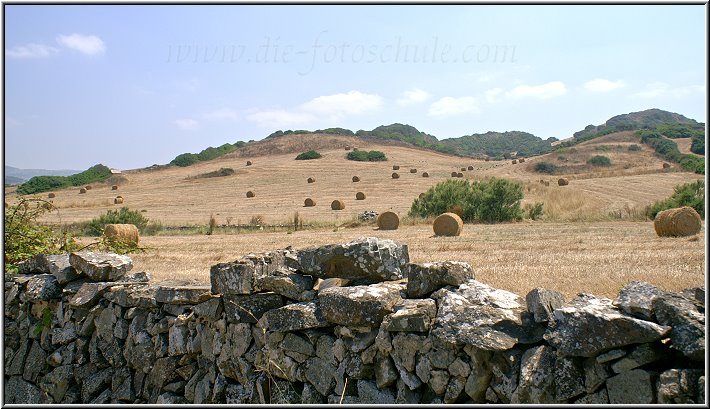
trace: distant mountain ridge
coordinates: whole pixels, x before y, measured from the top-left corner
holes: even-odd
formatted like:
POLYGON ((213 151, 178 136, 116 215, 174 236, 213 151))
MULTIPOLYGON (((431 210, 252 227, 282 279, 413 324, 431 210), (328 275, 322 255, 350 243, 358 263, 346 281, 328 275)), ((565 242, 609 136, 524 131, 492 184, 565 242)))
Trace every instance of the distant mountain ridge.
POLYGON ((582 130, 574 133, 574 140, 578 142, 580 141, 587 140, 595 135, 628 130, 652 129, 661 124, 676 124, 687 125, 693 128, 704 129, 704 124, 679 114, 654 108, 647 110, 618 115, 611 118, 601 125, 589 125, 582 130))
POLYGON ((72 170, 64 169, 60 170, 42 169, 23 169, 7 165, 4 166, 4 184, 18 184, 26 181, 35 176, 69 176, 81 172, 81 170, 72 170))

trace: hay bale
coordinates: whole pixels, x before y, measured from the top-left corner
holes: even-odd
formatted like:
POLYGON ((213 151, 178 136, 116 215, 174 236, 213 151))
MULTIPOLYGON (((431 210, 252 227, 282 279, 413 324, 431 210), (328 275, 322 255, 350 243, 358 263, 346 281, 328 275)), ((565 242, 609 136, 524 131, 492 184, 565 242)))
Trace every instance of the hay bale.
POLYGON ((307 179, 307 183, 313 183, 315 182, 315 178, 311 177, 310 177, 307 179))
POLYGON ((379 215, 377 219, 377 225, 380 230, 396 230, 399 225, 399 218, 397 214, 391 211, 387 211, 379 215))
POLYGON ((341 210, 345 209, 345 204, 343 201, 335 199, 331 204, 331 209, 334 210, 341 210))
POLYGON ((312 207, 316 205, 316 201, 310 198, 306 198, 304 202, 304 207, 312 207))
POLYGON ((433 228, 435 236, 458 236, 461 234, 463 226, 463 222, 461 218, 456 214, 447 212, 440 215, 434 221, 433 228))
POLYGON ((515 160, 512 160, 512 164, 517 164, 517 160, 513 159, 515 160))
POLYGON ((364 200, 366 199, 366 195, 362 192, 357 192, 356 195, 356 200, 364 200))
POLYGON ((674 237, 691 236, 697 234, 701 228, 701 218, 697 211, 691 207, 686 206, 678 208, 668 209, 658 213, 654 220, 654 228, 658 236, 665 237, 674 237))
POLYGON ((457 215, 462 218, 463 216, 463 210, 462 206, 455 204, 453 205, 451 205, 447 210, 447 212, 451 213, 455 213, 457 215))
POLYGON ((422 175, 422 177, 426 177, 425 178, 429 177, 429 176, 428 172, 423 172, 422 175))
POLYGON ((525 159, 524 158, 520 158, 519 161, 520 163, 524 163, 525 161, 525 159))
POLYGON ((453 171, 452 173, 451 171, 451 177, 458 177, 458 172, 453 171))
POLYGON ((112 188, 110 189, 114 190, 118 190, 118 186, 116 185, 112 185, 112 188))
POLYGON ((122 197, 123 196, 117 196, 114 200, 114 204, 123 204, 124 200, 122 197))
POLYGON ((48 198, 54 198, 56 197, 55 193, 49 193, 48 196, 48 198))
POLYGON ((466 167, 462 167, 461 170, 462 172, 466 171, 467 168, 466 167))
POLYGON ((247 161, 246 164, 246 166, 251 166, 252 164, 252 162, 251 161, 247 161))
POLYGON ((400 177, 398 173, 394 172, 393 174, 392 172, 392 178, 394 179, 398 179, 400 177))
POLYGON ((357 176, 353 176, 352 178, 352 182, 359 182, 360 180, 361 179, 357 176))
POLYGON ((84 188, 80 188, 79 192, 80 194, 84 194, 88 191, 84 188))
POLYGON ((668 163, 665 163, 665 161, 662 165, 663 169, 667 169, 671 167, 672 166, 668 163))
POLYGON ((565 186, 569 184, 569 181, 567 179, 563 178, 559 178, 558 181, 558 185, 561 186, 565 186))
POLYGON ((415 168, 411 168, 410 171, 410 173, 417 173, 417 169, 415 168))
POLYGON ((252 191, 247 191, 246 193, 246 197, 248 198, 252 198, 255 197, 255 193, 252 191))
POLYGON ((459 173, 461 172, 457 173, 457 177, 459 178, 463 178, 464 177, 463 173, 459 173))
POLYGON ((131 224, 106 224, 103 231, 103 236, 107 239, 113 241, 120 241, 125 243, 130 244, 138 245, 139 241, 139 233, 138 229, 135 225, 131 224))
POLYGON ((93 188, 89 185, 88 185, 86 186, 85 187, 85 188, 87 191, 92 189, 93 188))
POLYGON ((350 151, 351 149, 352 148, 348 145, 346 145, 344 149, 347 151, 350 151))
POLYGON ((486 157, 485 160, 487 162, 491 161, 490 160, 490 158, 486 157))
POLYGON ((473 166, 468 166, 468 170, 470 171, 475 169, 474 168, 473 166))
POLYGON ((399 170, 400 168, 400 166, 398 165, 393 165, 392 169, 395 170, 399 170))

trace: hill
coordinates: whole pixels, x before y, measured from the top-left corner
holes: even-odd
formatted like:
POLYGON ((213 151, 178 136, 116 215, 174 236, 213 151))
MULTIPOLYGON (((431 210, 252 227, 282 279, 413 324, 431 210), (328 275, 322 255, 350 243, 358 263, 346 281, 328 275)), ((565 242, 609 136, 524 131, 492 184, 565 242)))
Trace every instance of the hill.
POLYGON ((551 141, 542 139, 530 133, 517 131, 499 132, 494 132, 490 131, 483 134, 475 134, 454 138, 445 139, 440 142, 446 145, 454 148, 457 153, 468 156, 481 157, 490 157, 499 159, 511 157, 511 152, 517 152, 517 157, 524 157, 546 153, 551 151, 551 141))
POLYGON ((4 172, 5 183, 8 184, 10 180, 16 181, 12 183, 21 183, 26 181, 35 176, 69 176, 81 172, 80 170, 68 170, 32 169, 23 169, 5 165, 4 172), (8 179, 9 176, 12 179, 8 179))

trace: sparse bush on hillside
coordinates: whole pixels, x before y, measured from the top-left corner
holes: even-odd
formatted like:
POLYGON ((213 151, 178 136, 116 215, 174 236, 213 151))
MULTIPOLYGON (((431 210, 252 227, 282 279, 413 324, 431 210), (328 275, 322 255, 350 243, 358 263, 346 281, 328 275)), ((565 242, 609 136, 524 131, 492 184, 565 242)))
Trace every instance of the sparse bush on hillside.
POLYGON ((304 152, 298 155, 295 159, 298 160, 309 160, 321 158, 322 156, 320 153, 314 150, 309 150, 311 151, 304 152))
POLYGON ((196 178, 203 178, 222 177, 229 176, 235 174, 235 171, 231 168, 220 168, 219 170, 201 174, 195 177, 196 178))
POLYGON ((591 158, 586 162, 589 164, 595 166, 611 166, 611 161, 608 157, 599 155, 596 155, 591 158))
POLYGON ((705 151, 705 135, 703 134, 701 135, 697 135, 692 138, 691 146, 690 148, 691 152, 692 152, 699 155, 704 155, 705 151))
POLYGON ((597 145, 596 147, 595 145, 595 150, 600 151, 601 151, 605 152, 610 151, 610 147, 607 145, 597 145))
POLYGON ((673 195, 666 199, 654 203, 646 209, 646 215, 653 220, 657 214, 663 210, 685 206, 693 207, 698 212, 702 219, 704 219, 704 212, 705 208, 704 203, 705 200, 704 189, 705 184, 703 180, 698 181, 681 185, 675 186, 673 195))
POLYGON ((72 186, 79 186, 97 182, 103 182, 111 176, 111 172, 109 168, 101 164, 98 164, 84 171, 70 176, 36 176, 17 187, 17 193, 24 195, 44 192, 72 186))
POLYGON ((87 226, 87 234, 97 236, 101 235, 106 224, 132 224, 136 226, 141 233, 143 233, 148 223, 149 219, 140 213, 142 212, 131 210, 127 207, 123 207, 119 210, 108 210, 107 213, 91 220, 87 226))
POLYGON ((386 161, 387 159, 384 153, 380 151, 372 150, 374 151, 367 151, 360 150, 356 151, 351 151, 346 155, 347 159, 357 161, 386 161))
POLYGON ((639 145, 633 144, 628 146, 628 151, 641 151, 641 147, 639 145))
POLYGON ((537 202, 534 204, 527 204, 524 209, 527 217, 528 219, 535 220, 539 219, 543 214, 543 210, 544 204, 541 202, 537 202))
POLYGON ((548 162, 538 162, 533 167, 534 171, 541 173, 553 174, 554 173, 559 169, 558 166, 552 163, 548 162))
POLYGON ((481 222, 488 223, 520 220, 524 214, 519 204, 523 197, 522 185, 503 179, 493 178, 485 181, 477 181, 472 183, 467 180, 449 180, 442 182, 431 188, 420 198, 414 200, 409 213, 412 217, 422 217, 437 216, 448 211, 455 206, 460 207, 463 211, 462 219, 467 222, 481 222))
POLYGON ((705 166, 704 159, 693 155, 684 155, 679 151, 676 143, 663 137, 658 131, 638 131, 637 133, 641 138, 641 142, 654 148, 655 152, 664 159, 680 164, 683 169, 700 174, 705 174, 705 166))
POLYGON ((189 166, 200 161, 204 161, 211 160, 223 155, 231 152, 245 145, 244 141, 240 141, 234 144, 226 143, 216 148, 212 147, 208 147, 197 154, 189 153, 184 153, 177 156, 170 163, 170 164, 182 167, 189 166))

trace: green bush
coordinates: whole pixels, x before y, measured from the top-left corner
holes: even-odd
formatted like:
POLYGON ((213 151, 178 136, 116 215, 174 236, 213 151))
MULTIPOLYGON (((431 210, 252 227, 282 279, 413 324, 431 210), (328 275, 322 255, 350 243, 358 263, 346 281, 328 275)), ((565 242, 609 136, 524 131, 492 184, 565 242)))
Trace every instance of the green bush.
POLYGON ((654 148, 656 154, 667 160, 680 164, 683 169, 700 174, 705 174, 705 169, 704 158, 700 158, 694 155, 684 155, 679 151, 676 143, 663 137, 661 134, 655 131, 638 131, 637 133, 641 138, 641 142, 654 148))
POLYGON ((314 150, 309 150, 311 151, 304 152, 298 155, 295 159, 298 160, 309 160, 321 158, 322 156, 320 153, 314 150))
POLYGON ((702 134, 701 135, 697 135, 692 137, 690 150, 694 153, 700 155, 704 155, 705 151, 705 136, 706 135, 702 134))
POLYGON ((198 162, 199 160, 195 154, 189 153, 185 153, 179 155, 169 163, 181 167, 186 167, 198 162))
POLYGON ((641 151, 641 147, 639 145, 633 144, 628 146, 628 151, 641 151))
POLYGON ((189 153, 184 153, 177 156, 170 162, 170 164, 183 167, 189 166, 200 161, 204 161, 211 160, 228 153, 232 152, 246 144, 242 140, 234 144, 226 143, 216 148, 214 147, 208 147, 197 154, 189 153))
POLYGON ((91 220, 87 226, 87 234, 98 236, 103 235, 103 230, 106 224, 132 224, 136 226, 141 233, 144 232, 149 220, 138 211, 131 210, 127 207, 123 207, 119 210, 108 210, 107 213, 91 220))
POLYGON ((440 183, 426 191, 422 198, 415 199, 409 212, 410 216, 419 217, 437 216, 442 213, 446 212, 453 206, 460 206, 463 210, 463 220, 467 222, 481 222, 488 223, 520 220, 524 214, 519 204, 523 197, 522 187, 519 183, 511 182, 505 179, 493 178, 489 180, 471 183, 467 180, 448 180, 440 183))
POLYGON ((541 202, 536 202, 535 204, 531 205, 529 204, 525 206, 525 210, 527 214, 527 218, 531 219, 532 220, 536 220, 540 218, 543 214, 543 210, 544 204, 541 202))
POLYGON ((554 173, 559 169, 558 166, 552 163, 548 162, 538 162, 533 167, 534 171, 541 173, 553 174, 554 173))
POLYGON ((70 176, 36 176, 17 187, 17 193, 24 195, 44 192, 72 186, 79 186, 96 182, 103 182, 111 176, 111 172, 109 168, 101 164, 98 164, 84 171, 70 176))
POLYGON ((374 151, 367 151, 360 150, 356 151, 351 151, 346 155, 347 159, 357 161, 386 161, 387 159, 384 153, 380 151, 372 150, 374 151))
POLYGON ((606 152, 610 150, 610 147, 606 145, 597 145, 596 147, 595 145, 595 150, 599 151, 603 151, 606 152))
POLYGON ((611 161, 608 157, 599 155, 596 155, 591 158, 586 162, 589 164, 595 166, 611 166, 611 161))
POLYGON ((220 168, 219 170, 205 173, 199 175, 194 177, 195 178, 202 178, 223 177, 230 176, 236 173, 235 172, 232 168, 220 168))
POLYGON ((666 199, 654 203, 646 208, 646 215, 653 220, 659 212, 667 209, 685 206, 693 207, 700 215, 704 220, 704 203, 705 199, 704 190, 704 180, 697 180, 699 181, 676 186, 672 196, 666 199))

